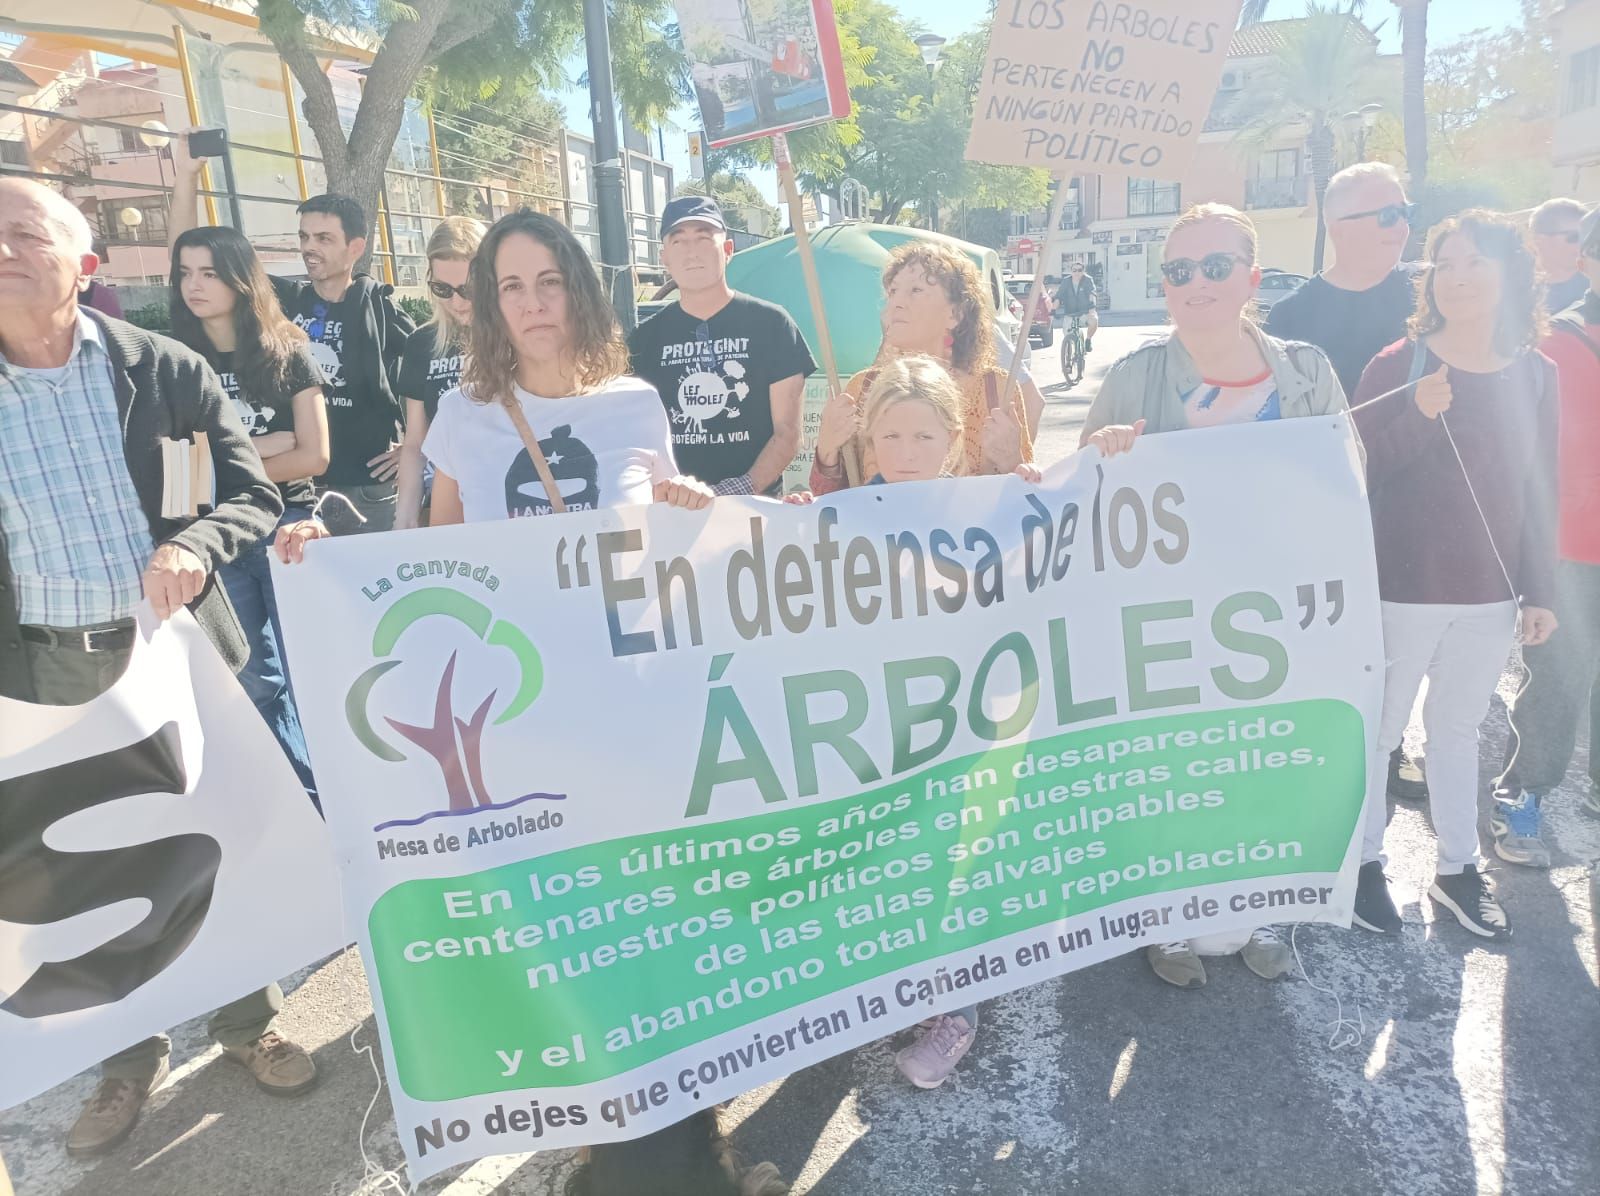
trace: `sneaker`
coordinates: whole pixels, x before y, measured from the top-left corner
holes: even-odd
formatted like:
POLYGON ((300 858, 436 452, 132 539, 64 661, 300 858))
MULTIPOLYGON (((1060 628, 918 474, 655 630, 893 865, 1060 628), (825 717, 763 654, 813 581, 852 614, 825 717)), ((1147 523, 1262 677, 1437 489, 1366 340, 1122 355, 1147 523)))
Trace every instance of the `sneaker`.
POLYGON ((1540 794, 1524 790, 1516 796, 1496 797, 1490 821, 1496 855, 1507 862, 1533 868, 1549 868, 1551 863, 1549 851, 1542 839, 1541 828, 1540 794))
POLYGON ((1168 983, 1181 988, 1197 988, 1205 985, 1207 979, 1202 960, 1194 951, 1188 940, 1146 947, 1146 958, 1156 975, 1168 983))
POLYGON ((1371 861, 1360 866, 1353 910, 1353 924, 1377 933, 1396 935, 1400 933, 1403 925, 1401 917, 1391 898, 1380 861, 1371 861))
POLYGON ((317 1075, 314 1063, 301 1047, 269 1030, 253 1043, 242 1047, 225 1047, 222 1055, 249 1070, 261 1090, 276 1096, 296 1096, 308 1090, 316 1083, 317 1075))
POLYGON ((1294 967, 1293 954, 1288 944, 1284 943, 1270 927, 1260 927, 1253 931, 1248 941, 1240 952, 1242 960, 1253 973, 1265 980, 1275 980, 1292 972, 1294 967))
POLYGON ((1387 794, 1398 800, 1410 802, 1425 802, 1428 798, 1428 789, 1425 777, 1423 758, 1409 756, 1403 747, 1398 747, 1391 753, 1387 785, 1387 794))
POLYGON ((1469 865, 1461 873, 1454 875, 1437 875, 1428 892, 1433 901, 1450 912, 1465 929, 1478 936, 1493 939, 1509 939, 1511 932, 1506 915, 1485 879, 1474 866, 1469 865))
POLYGON ((165 1082, 169 1074, 169 1059, 163 1056, 154 1077, 146 1081, 107 1078, 102 1080, 69 1132, 65 1146, 68 1155, 79 1158, 93 1157, 109 1152, 126 1139, 135 1128, 147 1096, 165 1082))
POLYGON ((935 1089, 944 1082, 971 1047, 975 1038, 975 1030, 961 1015, 939 1015, 921 1032, 914 1043, 896 1053, 895 1060, 899 1071, 914 1085, 923 1089, 935 1089))

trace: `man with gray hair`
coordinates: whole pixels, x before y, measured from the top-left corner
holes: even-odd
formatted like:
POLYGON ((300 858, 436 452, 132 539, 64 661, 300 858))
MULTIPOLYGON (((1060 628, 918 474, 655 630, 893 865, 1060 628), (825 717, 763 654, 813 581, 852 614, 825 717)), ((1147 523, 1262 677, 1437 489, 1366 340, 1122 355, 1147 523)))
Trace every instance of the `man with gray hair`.
POLYGON ((1401 265, 1401 257, 1412 230, 1417 206, 1408 202, 1395 168, 1383 163, 1364 162, 1341 171, 1330 180, 1324 202, 1324 219, 1335 256, 1334 263, 1273 306, 1265 328, 1272 336, 1315 344, 1326 352, 1347 395, 1353 394, 1367 364, 1385 347, 1404 337, 1415 299, 1411 273, 1401 265))
MULTIPOLYGON (((1383 349, 1406 336, 1407 323, 1415 307, 1414 275, 1400 262, 1416 216, 1416 205, 1408 202, 1396 170, 1384 162, 1362 162, 1338 172, 1329 182, 1324 201, 1324 218, 1335 255, 1334 263, 1273 306, 1264 327, 1273 336, 1312 343, 1326 352, 1347 395, 1354 394, 1366 365, 1383 349)), ((1399 747, 1392 754, 1388 789, 1390 795, 1414 802, 1427 799, 1420 761, 1409 759, 1399 747)))
MULTIPOLYGON (((66 198, 30 180, 0 179, 0 696, 42 705, 82 705, 111 687, 128 666, 136 638, 135 614, 147 599, 161 621, 187 606, 234 670, 247 659, 245 640, 217 577, 218 569, 272 532, 283 505, 212 369, 196 354, 177 342, 78 306, 79 295, 98 265, 86 220, 66 198), (208 512, 196 518, 170 518, 164 512, 163 440, 195 440, 202 433, 208 442, 216 488, 208 512)), ((168 1074, 169 1041, 157 1034, 105 1061, 102 1082, 68 1135, 67 1152, 82 1156, 104 1153, 128 1136, 148 1095, 168 1074)), ((248 1068, 260 1087, 281 1095, 304 1090, 316 1079, 310 1056, 269 1028, 283 996, 276 983, 225 1006, 213 1016, 210 1029, 228 1057, 248 1068)))
POLYGON ((1589 289, 1589 281, 1581 267, 1580 244, 1582 238, 1580 227, 1588 210, 1582 202, 1569 198, 1553 198, 1538 206, 1530 216, 1530 230, 1535 251, 1544 277, 1546 307, 1551 316, 1560 313, 1582 300, 1589 289))

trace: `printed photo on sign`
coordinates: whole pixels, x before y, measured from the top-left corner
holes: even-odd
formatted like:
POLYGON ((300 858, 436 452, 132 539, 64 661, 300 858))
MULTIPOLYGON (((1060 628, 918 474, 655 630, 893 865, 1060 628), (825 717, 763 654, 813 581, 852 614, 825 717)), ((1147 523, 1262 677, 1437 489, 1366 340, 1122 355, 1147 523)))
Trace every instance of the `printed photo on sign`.
POLYGON ((691 60, 691 76, 709 143, 716 147, 846 116, 850 109, 831 0, 678 0, 676 6, 685 47, 691 60))

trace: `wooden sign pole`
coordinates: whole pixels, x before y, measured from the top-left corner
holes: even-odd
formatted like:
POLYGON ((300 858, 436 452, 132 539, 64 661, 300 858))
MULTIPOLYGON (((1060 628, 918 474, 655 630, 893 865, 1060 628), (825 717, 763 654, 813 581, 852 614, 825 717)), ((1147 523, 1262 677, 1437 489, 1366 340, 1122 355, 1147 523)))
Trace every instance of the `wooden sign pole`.
POLYGON ((1059 227, 1070 188, 1066 176, 1057 176, 1057 192, 1049 210, 1048 223, 1039 252, 1038 265, 1024 305, 1022 324, 1001 394, 1003 402, 1015 402, 1020 421, 1026 426, 1025 406, 1019 388, 1016 397, 1012 400, 1012 390, 1026 351, 1033 315, 1042 292, 1046 269, 1054 259, 1053 251, 1059 239, 1059 227))
MULTIPOLYGON (((779 181, 786 199, 816 333, 817 345, 828 382, 830 396, 839 393, 842 388, 824 307, 819 276, 812 247, 804 220, 803 205, 788 148, 786 136, 780 133, 773 136, 774 156, 777 165, 779 181)), ((842 447, 841 454, 848 483, 852 487, 861 484, 861 468, 856 444, 853 438, 842 447)))

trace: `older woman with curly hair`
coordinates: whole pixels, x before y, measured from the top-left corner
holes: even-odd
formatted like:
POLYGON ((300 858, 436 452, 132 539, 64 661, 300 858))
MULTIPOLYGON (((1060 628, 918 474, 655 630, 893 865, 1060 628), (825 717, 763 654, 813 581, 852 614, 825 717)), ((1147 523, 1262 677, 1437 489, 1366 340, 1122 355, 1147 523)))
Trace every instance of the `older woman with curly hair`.
POLYGON ((1370 748, 1365 838, 1354 913, 1356 924, 1381 933, 1398 933, 1402 924, 1382 874, 1388 756, 1402 736, 1423 677, 1430 682, 1424 708, 1431 818, 1437 839, 1437 871, 1428 896, 1476 936, 1501 939, 1511 935, 1507 916, 1478 869, 1478 730, 1519 628, 1523 644, 1543 644, 1556 629, 1551 607, 1556 555, 1557 387, 1554 366, 1536 350, 1545 322, 1534 256, 1518 226, 1493 212, 1468 211, 1433 229, 1409 337, 1380 353, 1366 368, 1354 398, 1355 421, 1365 447, 1385 645, 1386 675, 1379 734, 1370 748))
POLYGON ((1032 380, 1021 381, 1008 398, 1002 396, 1009 361, 998 361, 990 305, 981 275, 970 259, 953 247, 931 242, 913 242, 896 249, 884 271, 883 341, 875 365, 852 378, 824 407, 811 480, 813 491, 821 495, 846 486, 842 455, 849 444, 864 454, 862 479, 878 473, 870 445, 859 444, 861 402, 885 363, 903 356, 926 355, 944 364, 963 393, 960 439, 949 468, 957 477, 1009 473, 1033 458, 1033 440, 1045 400, 1032 380))

